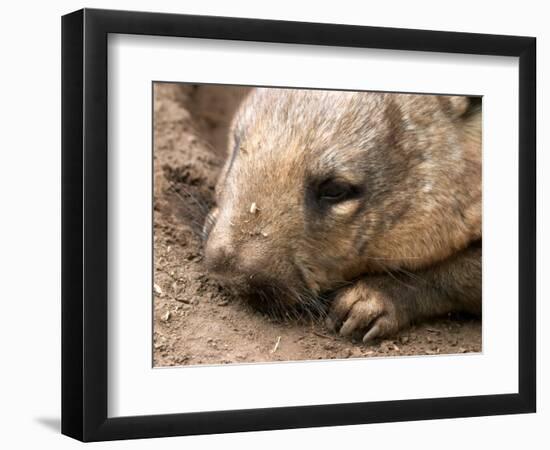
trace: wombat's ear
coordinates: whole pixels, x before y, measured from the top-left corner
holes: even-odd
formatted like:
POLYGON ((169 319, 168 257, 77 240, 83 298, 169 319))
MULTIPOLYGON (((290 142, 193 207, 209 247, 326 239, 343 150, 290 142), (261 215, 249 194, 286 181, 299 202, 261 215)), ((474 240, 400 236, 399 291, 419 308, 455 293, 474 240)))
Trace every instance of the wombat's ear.
POLYGON ((438 98, 443 109, 451 118, 455 119, 469 115, 473 112, 479 110, 481 106, 481 97, 453 96, 440 96, 438 98))

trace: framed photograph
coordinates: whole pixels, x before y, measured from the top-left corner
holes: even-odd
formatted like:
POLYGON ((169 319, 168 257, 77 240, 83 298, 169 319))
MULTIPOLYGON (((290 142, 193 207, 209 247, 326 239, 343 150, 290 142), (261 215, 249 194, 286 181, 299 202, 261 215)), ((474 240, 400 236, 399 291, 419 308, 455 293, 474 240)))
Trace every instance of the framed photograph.
POLYGON ((86 9, 62 17, 62 433, 83 441, 92 441, 536 412, 536 156, 536 39, 527 37, 86 9))

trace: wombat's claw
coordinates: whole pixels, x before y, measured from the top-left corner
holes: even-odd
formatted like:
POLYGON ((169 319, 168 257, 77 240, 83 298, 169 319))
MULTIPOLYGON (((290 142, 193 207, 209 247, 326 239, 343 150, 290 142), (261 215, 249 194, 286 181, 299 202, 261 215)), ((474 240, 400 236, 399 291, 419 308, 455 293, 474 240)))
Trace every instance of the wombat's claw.
POLYGON ((399 324, 394 303, 386 294, 376 289, 371 289, 365 282, 361 281, 353 286, 342 290, 335 299, 327 318, 327 326, 335 331, 339 331, 339 335, 347 337, 361 333, 363 337, 362 339, 364 343, 393 334, 399 330, 399 324))
POLYGON ((392 331, 385 331, 385 327, 380 325, 378 320, 369 330, 362 338, 363 343, 368 343, 375 340, 393 333, 397 331, 397 329, 394 330, 391 326, 386 328, 392 331))

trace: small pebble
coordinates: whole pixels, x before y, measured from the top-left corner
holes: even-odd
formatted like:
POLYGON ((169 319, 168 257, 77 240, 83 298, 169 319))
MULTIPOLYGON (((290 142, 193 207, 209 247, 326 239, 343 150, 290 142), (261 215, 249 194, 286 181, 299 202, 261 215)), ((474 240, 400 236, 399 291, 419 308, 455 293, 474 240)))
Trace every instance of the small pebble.
POLYGON ((161 296, 163 292, 162 291, 162 290, 159 285, 155 283, 154 285, 154 289, 155 293, 159 295, 160 296, 161 296))

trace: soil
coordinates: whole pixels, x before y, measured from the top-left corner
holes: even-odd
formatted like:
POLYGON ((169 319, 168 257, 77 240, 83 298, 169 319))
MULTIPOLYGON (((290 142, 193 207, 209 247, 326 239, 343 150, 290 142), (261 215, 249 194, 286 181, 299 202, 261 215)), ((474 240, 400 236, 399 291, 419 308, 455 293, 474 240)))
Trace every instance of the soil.
POLYGON ((157 83, 154 89, 154 319, 153 358, 155 366, 169 366, 347 358, 481 352, 481 322, 476 319, 452 316, 414 326, 391 339, 367 345, 337 336, 317 322, 281 322, 253 309, 242 299, 234 297, 208 276, 202 265, 202 248, 201 227, 208 209, 212 206, 216 177, 225 157, 226 134, 232 116, 246 92, 247 88, 200 85, 157 83))

